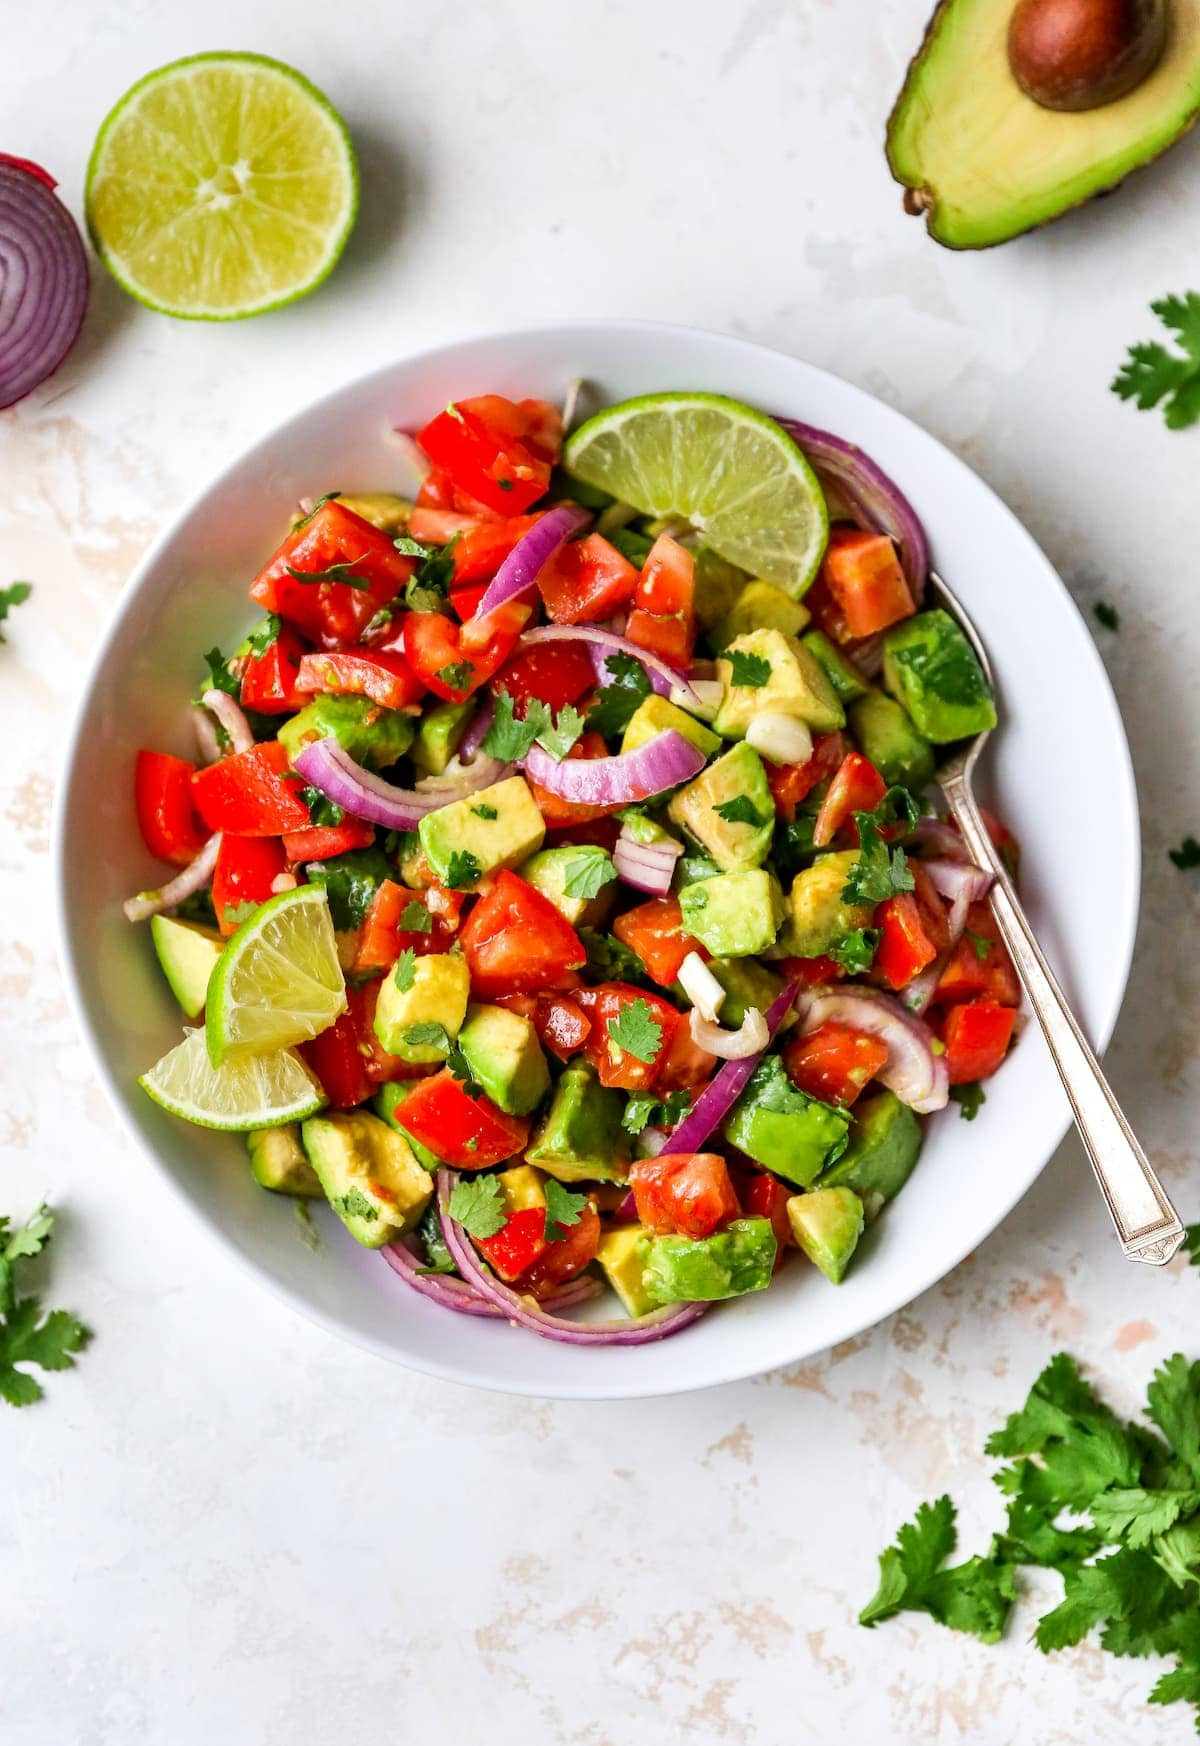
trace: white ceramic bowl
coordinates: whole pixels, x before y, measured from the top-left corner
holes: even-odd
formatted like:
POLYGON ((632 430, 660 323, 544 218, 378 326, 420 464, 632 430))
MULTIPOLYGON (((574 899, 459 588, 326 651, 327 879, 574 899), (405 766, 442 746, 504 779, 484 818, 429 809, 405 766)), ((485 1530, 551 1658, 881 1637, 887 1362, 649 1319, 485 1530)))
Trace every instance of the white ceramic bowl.
POLYGON ((449 398, 484 392, 560 398, 570 378, 583 375, 609 401, 655 390, 717 390, 856 440, 896 478, 926 522, 937 564, 973 614, 990 650, 1002 689, 1002 724, 988 765, 997 806, 1023 841, 1022 887, 1030 915, 1093 1040, 1103 1047, 1115 1022, 1132 954, 1139 886, 1138 816, 1130 760, 1115 701, 1088 631, 1050 564, 1014 516, 960 460, 893 409, 815 367, 734 338, 648 323, 583 323, 516 331, 455 344, 374 372, 296 416, 230 466, 160 537, 137 568, 96 659, 71 740, 57 818, 56 860, 64 967, 73 1002, 106 1087, 130 1135, 219 1239, 300 1312, 385 1357, 446 1379, 534 1396, 593 1398, 648 1396, 730 1381, 804 1358, 873 1325, 934 1283, 995 1229, 1041 1171, 1067 1127, 1067 1106, 1036 1025, 1031 1025, 970 1126, 953 1107, 931 1121, 923 1158, 904 1192, 870 1230, 848 1280, 835 1290, 813 1269, 793 1263, 768 1292, 718 1307, 680 1337, 634 1349, 575 1349, 502 1324, 455 1316, 414 1295, 380 1257, 355 1246, 330 1214, 318 1254, 299 1243, 290 1205, 253 1184, 240 1138, 208 1133, 168 1116, 141 1093, 135 1079, 179 1037, 180 1017, 157 969, 147 929, 125 923, 120 900, 162 876, 141 845, 132 802, 132 758, 140 745, 189 752, 187 704, 199 681, 203 649, 234 644, 256 616, 245 592, 297 498, 331 489, 393 489, 404 472, 382 434, 391 426, 417 427, 449 398), (81 845, 87 845, 88 879, 71 877, 81 845))

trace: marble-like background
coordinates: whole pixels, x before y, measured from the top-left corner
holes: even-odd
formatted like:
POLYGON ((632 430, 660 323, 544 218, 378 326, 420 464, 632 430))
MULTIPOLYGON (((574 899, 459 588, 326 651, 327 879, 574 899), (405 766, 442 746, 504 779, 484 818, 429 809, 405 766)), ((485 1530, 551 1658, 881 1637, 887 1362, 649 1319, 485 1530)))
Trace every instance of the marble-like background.
POLYGON ((1066 1344, 1096 1369, 1114 1403, 1133 1411, 1160 1354, 1195 1349, 1200 1279, 1180 1261, 1162 1275, 1123 1264, 1073 1139, 1001 1231, 940 1286, 872 1333, 802 1367, 699 1396, 624 1406, 522 1403, 408 1377, 296 1320, 233 1266, 119 1137, 69 1020, 52 945, 47 828, 64 724, 98 635, 136 558, 177 504, 234 451, 313 396, 379 360, 481 327, 566 315, 660 316, 738 332, 812 358, 902 407, 967 458, 1026 519, 1086 609, 1103 597, 1121 610, 1119 637, 1096 629, 1126 716, 1144 810, 1145 894, 1135 971, 1108 1065, 1186 1217, 1200 1200, 1190 1180, 1200 1049, 1195 883, 1169 866, 1164 849, 1200 823, 1195 687, 1197 443, 1119 405, 1105 386, 1127 342, 1149 332, 1148 299, 1195 282, 1200 136, 1116 197, 1049 231, 979 257, 945 254, 904 217, 880 153, 881 122, 923 25, 924 0, 575 0, 463 0, 455 7, 298 1, 3 0, 2 146, 49 165, 74 211, 94 130, 114 97, 150 66, 205 47, 257 48, 301 65, 344 110, 363 155, 364 215, 337 277, 306 305, 241 327, 178 324, 139 310, 97 269, 86 332, 59 376, 0 422, 0 572, 36 581, 0 659, 0 1206, 22 1211, 44 1193, 67 1208, 48 1276, 98 1333, 76 1373, 51 1379, 47 1405, 0 1421, 0 1737, 6 1746, 319 1746, 433 1739, 595 1746, 801 1741, 1158 1742, 1190 1738, 1190 1713, 1145 1708, 1154 1669, 1084 1648, 1045 1660, 1026 1641, 1049 1581, 1025 1597, 1006 1643, 988 1650, 919 1620, 865 1634, 852 1619, 875 1582, 874 1554, 921 1498, 947 1487, 962 1503, 964 1542, 977 1547, 1001 1516, 979 1446, 1052 1351, 1066 1344))

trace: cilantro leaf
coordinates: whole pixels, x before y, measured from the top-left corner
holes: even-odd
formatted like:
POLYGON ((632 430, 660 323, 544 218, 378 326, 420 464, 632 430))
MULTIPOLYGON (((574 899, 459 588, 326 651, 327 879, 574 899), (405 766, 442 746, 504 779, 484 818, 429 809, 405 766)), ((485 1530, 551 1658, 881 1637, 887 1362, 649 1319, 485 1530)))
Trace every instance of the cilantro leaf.
POLYGON ((771 661, 759 655, 730 648, 723 657, 728 660, 731 668, 730 684, 737 687, 758 689, 766 686, 772 675, 771 661))
POLYGON ((462 889, 477 882, 481 876, 482 868, 478 858, 470 851, 453 850, 449 856, 445 883, 449 889, 462 889))
POLYGON ((531 706, 539 701, 533 699, 524 720, 516 718, 512 696, 502 688, 496 695, 494 716, 482 743, 482 750, 489 756, 506 763, 519 761, 526 755, 546 720, 545 705, 540 705, 541 713, 531 706))
POLYGON ((204 653, 203 657, 209 669, 209 680, 205 689, 218 689, 236 698, 240 697, 240 680, 231 670, 218 647, 214 647, 204 653))
POLYGON ((985 1643, 998 1641, 1017 1593, 1012 1563, 990 1557, 974 1557, 957 1566, 946 1568, 944 1563, 956 1548, 955 1507, 946 1495, 920 1506, 913 1521, 900 1527, 895 1544, 880 1555, 880 1582, 876 1594, 859 1615, 859 1622, 870 1628, 906 1609, 922 1610, 950 1628, 976 1635, 985 1643))
POLYGON ((406 537, 402 537, 392 542, 402 554, 419 557, 423 561, 405 586, 404 600, 409 609, 421 613, 435 612, 442 609, 447 599, 454 576, 454 550, 459 536, 455 535, 441 551, 406 537))
POLYGON ((987 958, 993 943, 987 936, 975 932, 969 928, 964 928, 963 937, 970 942, 975 952, 977 961, 983 963, 987 958))
POLYGON ((416 953, 414 948, 407 948, 400 953, 396 962, 394 974, 395 985, 402 992, 408 992, 413 988, 415 981, 416 953))
POLYGON ((430 1047, 442 1050, 448 1055, 452 1046, 452 1040, 444 1024, 439 1021, 427 1020, 408 1025, 403 1034, 405 1044, 414 1047, 430 1047))
MULTIPOLYGON (((32 584, 26 581, 17 580, 5 588, 0 588, 0 622, 4 621, 12 608, 28 599, 32 591, 32 584)), ((0 644, 7 640, 0 631, 0 644)))
POLYGON ((1182 1249, 1189 1254, 1190 1266, 1200 1266, 1200 1223, 1186 1226, 1182 1249))
POLYGON ((1200 1490, 1150 1490, 1140 1487, 1111 1488, 1097 1495, 1091 1502, 1090 1511, 1095 1526, 1109 1542, 1123 1541, 1132 1549, 1143 1548, 1175 1525, 1181 1515, 1189 1515, 1200 1508, 1200 1490))
POLYGON ((889 789, 873 812, 856 811, 853 815, 859 831, 860 845, 857 859, 849 872, 841 897, 848 903, 872 907, 896 894, 914 889, 914 880, 902 848, 890 846, 882 835, 882 831, 902 822, 912 825, 920 812, 913 796, 901 786, 889 789))
POLYGON ((1111 631, 1116 632, 1119 628, 1120 620, 1118 610, 1109 603, 1097 602, 1093 606, 1093 613, 1100 624, 1111 631))
POLYGON ((461 1084, 466 1095, 477 1100, 483 1093, 483 1087, 475 1080, 468 1060, 458 1043, 454 1042, 451 1046, 446 1060, 446 1064, 453 1077, 461 1084))
POLYGON ((282 621, 278 614, 268 613, 248 635, 244 644, 246 653, 260 657, 267 653, 280 636, 282 628, 282 621))
POLYGON ((475 674, 475 665, 470 661, 465 659, 447 665, 437 671, 436 677, 451 691, 462 692, 467 690, 475 674))
POLYGON ((545 1224, 545 1240, 552 1244, 562 1240, 567 1236, 565 1227, 577 1225, 588 1203, 588 1195, 572 1193, 553 1177, 547 1177, 545 1184, 546 1205, 545 1224))
POLYGON ((67 1311, 55 1310, 43 1316, 40 1299, 34 1295, 19 1297, 16 1285, 16 1263, 38 1255, 50 1241, 55 1217, 44 1203, 14 1232, 9 1219, 0 1219, 0 1397, 13 1406, 27 1406, 42 1398, 44 1391, 39 1381, 20 1365, 33 1365, 49 1372, 73 1367, 74 1355, 88 1343, 89 1331, 67 1311))
POLYGON ((344 809, 319 789, 309 784, 297 790, 297 797, 308 806, 310 827, 336 827, 343 822, 345 815, 344 809))
POLYGON ((357 1217, 369 1222, 375 1221, 378 1217, 378 1209, 359 1188, 354 1187, 339 1197, 334 1204, 338 1210, 350 1216, 357 1217))
POLYGON ((582 926, 577 930, 587 955, 587 968, 601 980, 613 980, 638 983, 646 981, 646 967, 636 953, 613 935, 605 934, 592 927, 582 926))
POLYGON ((613 681, 600 690, 588 713, 587 726, 608 740, 622 735, 642 701, 651 694, 651 684, 644 668, 635 658, 622 651, 606 656, 604 664, 613 681))
POLYGON ((471 1237, 486 1238, 496 1235, 508 1222, 503 1192, 494 1175, 458 1180, 451 1194, 448 1208, 450 1216, 463 1227, 471 1237))
POLYGON ((629 1097, 622 1118, 622 1128, 633 1136, 639 1134, 649 1125, 671 1129, 688 1113, 692 1103, 691 1093, 685 1090, 677 1090, 669 1093, 664 1101, 649 1093, 635 1093, 629 1097))
POLYGON ((293 521, 291 530, 294 534, 309 524, 325 504, 338 498, 343 494, 339 491, 330 491, 317 498, 313 503, 311 508, 298 519, 293 521))
POLYGON ((1200 1361, 1190 1364, 1182 1354, 1176 1353, 1167 1359, 1155 1374, 1147 1392, 1147 1414, 1162 1432, 1175 1455, 1200 1484, 1200 1361))
POLYGON ((584 716, 572 705, 567 705, 560 711, 556 721, 551 725, 550 711, 543 706, 545 713, 544 725, 539 726, 536 736, 538 743, 557 761, 562 761, 581 736, 585 725, 584 716))
POLYGON ((770 822, 774 815, 758 808, 747 795, 738 795, 726 801, 713 805, 712 810, 727 823, 739 823, 754 827, 760 827, 770 822))
POLYGON ((1163 402, 1164 421, 1169 429, 1185 428, 1200 419, 1200 294, 1192 291, 1181 297, 1170 295, 1151 303, 1150 308, 1177 338, 1183 353, 1172 351, 1159 342, 1141 342, 1130 346, 1128 358, 1109 387, 1122 399, 1134 401, 1140 410, 1148 410, 1163 402))
POLYGON ((606 1029, 612 1044, 647 1065, 655 1061, 660 1047, 663 1033, 663 1026, 654 1016, 647 1000, 638 999, 622 1008, 616 1017, 608 1019, 606 1029))
POLYGON ((433 922, 427 907, 422 903, 414 899, 406 904, 400 915, 397 925, 398 931, 428 933, 433 931, 433 922))
POLYGON ((870 968, 881 938, 881 930, 874 928, 861 928, 849 932, 828 948, 828 956, 851 975, 863 972, 870 968))
POLYGON ((354 566, 362 559, 335 563, 320 571, 306 571, 298 569, 289 564, 284 565, 287 574, 294 580, 303 584, 337 583, 362 591, 369 591, 373 585, 370 579, 358 573, 354 566))
POLYGON ((563 891, 565 896, 588 900, 593 899, 605 885, 616 880, 617 874, 611 856, 602 848, 592 845, 581 845, 563 865, 563 891))
POLYGON ((1185 836, 1178 849, 1168 850, 1169 857, 1176 867, 1182 870, 1189 870, 1200 866, 1200 840, 1190 834, 1185 836))
POLYGON ((1035 1381, 1024 1406, 987 1439, 985 1452, 1001 1456, 1041 1455, 1041 1462, 1029 1477, 1029 1493, 1043 1503, 1053 1502, 1059 1507, 1087 1508, 1095 1494, 1109 1486, 1137 1486, 1140 1478, 1142 1452, 1132 1431, 1099 1399, 1068 1354, 1057 1354, 1035 1381))
POLYGON ((474 815, 487 822, 492 822, 498 819, 499 814, 495 806, 488 803, 481 803, 469 807, 470 812, 474 815))
POLYGON ((973 1121, 986 1100, 986 1094, 978 1081, 961 1083, 950 1088, 949 1097, 960 1105, 960 1117, 967 1121, 973 1121))

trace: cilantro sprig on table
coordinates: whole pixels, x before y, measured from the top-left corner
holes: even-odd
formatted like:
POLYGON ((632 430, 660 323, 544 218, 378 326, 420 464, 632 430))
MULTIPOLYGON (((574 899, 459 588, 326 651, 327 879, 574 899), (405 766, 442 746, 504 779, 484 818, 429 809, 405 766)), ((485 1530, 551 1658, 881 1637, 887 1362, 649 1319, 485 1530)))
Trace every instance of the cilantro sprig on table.
POLYGON ((1173 351, 1158 341, 1140 342, 1130 346, 1128 358, 1109 387, 1122 399, 1134 401, 1138 408, 1146 411, 1162 403, 1165 425, 1170 429, 1182 429, 1200 420, 1200 293, 1190 291, 1181 296, 1169 295, 1151 303, 1150 307, 1176 339, 1181 350, 1173 351))
POLYGON ((954 1505, 946 1495, 922 1507, 880 1557, 879 1590, 860 1614, 860 1622, 871 1627, 905 1610, 924 1610, 941 1623, 993 1643, 1002 1634, 1016 1595, 1019 1565, 1053 1568, 1063 1576, 1063 1598, 1038 1620, 1033 1640, 1045 1654, 1077 1643, 1098 1626, 1102 1649, 1121 1656, 1172 1655, 1177 1663, 1155 1683, 1148 1700, 1159 1705, 1184 1700, 1200 1706, 1200 1364, 1175 1353, 1156 1372, 1148 1388, 1146 1413, 1154 1429, 1120 1419, 1098 1396, 1069 1354, 1057 1354, 1035 1382, 1025 1403, 986 1441, 985 1452, 1009 1462, 994 1477, 1009 1504, 1006 1530, 994 1537, 986 1554, 948 1566, 956 1541, 954 1505))
MULTIPOLYGON (((0 623, 6 619, 11 609, 27 600, 32 592, 32 583, 18 579, 5 588, 0 588, 0 623)), ((7 640, 0 630, 0 644, 7 640)))
POLYGON ((63 1309, 43 1314, 39 1296, 17 1294, 17 1264, 43 1253, 52 1236, 55 1218, 49 1207, 43 1203, 24 1224, 14 1229, 9 1218, 0 1216, 0 1397, 14 1407, 31 1405, 43 1397, 43 1387, 25 1366, 32 1365, 49 1372, 73 1368, 74 1357, 90 1340, 89 1329, 63 1309))

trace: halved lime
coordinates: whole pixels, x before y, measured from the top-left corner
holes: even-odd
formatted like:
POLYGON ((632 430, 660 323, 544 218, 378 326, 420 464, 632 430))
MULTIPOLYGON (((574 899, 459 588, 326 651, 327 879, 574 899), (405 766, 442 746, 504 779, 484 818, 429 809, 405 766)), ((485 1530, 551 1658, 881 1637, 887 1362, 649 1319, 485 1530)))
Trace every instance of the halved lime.
POLYGON ((319 1083, 298 1054, 289 1049, 251 1057, 214 1068, 209 1058, 204 1032, 196 1028, 138 1081, 148 1095, 168 1111, 199 1126, 230 1131, 246 1131, 301 1121, 320 1109, 327 1101, 319 1083))
POLYGON ((681 392, 647 395, 609 407, 583 424, 567 441, 564 466, 575 477, 654 517, 680 516, 690 522, 723 559, 798 596, 808 587, 819 565, 828 536, 828 512, 820 484, 800 449, 774 421, 742 403, 714 394, 681 392))
POLYGON ((230 1060, 285 1048, 321 1034, 346 1008, 346 994, 325 888, 308 884, 269 899, 234 933, 212 972, 206 995, 206 1029, 209 1057, 215 1068, 230 1060))
POLYGON ((149 74, 122 96, 101 127, 89 162, 85 195, 88 229, 100 259, 128 293, 160 312, 185 318, 221 320, 254 315, 301 297, 321 283, 337 261, 355 220, 359 180, 351 139, 340 117, 320 91, 294 69, 264 56, 242 53, 209 53, 178 60, 149 74))

